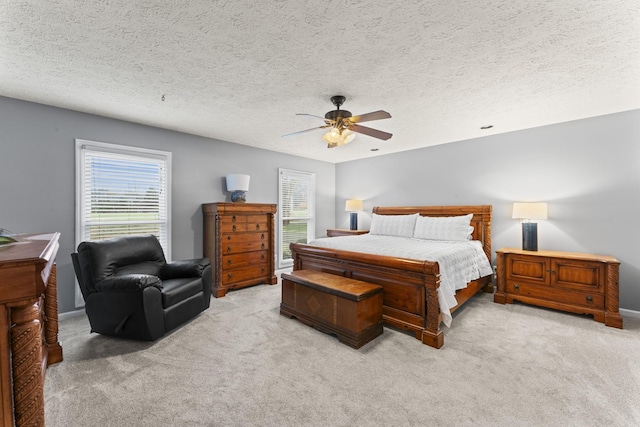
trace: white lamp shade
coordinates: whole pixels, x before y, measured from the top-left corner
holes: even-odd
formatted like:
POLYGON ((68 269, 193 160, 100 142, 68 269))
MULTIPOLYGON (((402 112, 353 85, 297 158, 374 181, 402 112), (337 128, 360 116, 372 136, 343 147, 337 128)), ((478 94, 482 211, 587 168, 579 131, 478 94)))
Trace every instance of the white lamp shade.
POLYGON ((513 203, 513 213, 512 218, 516 219, 535 220, 545 220, 548 218, 547 209, 547 202, 540 202, 536 203, 513 203))
POLYGON ((250 176, 242 174, 228 174, 226 178, 227 191, 248 191, 249 189, 250 176))
POLYGON ((345 207, 345 211, 349 212, 353 212, 362 211, 363 209, 363 204, 362 200, 350 199, 346 201, 345 207))

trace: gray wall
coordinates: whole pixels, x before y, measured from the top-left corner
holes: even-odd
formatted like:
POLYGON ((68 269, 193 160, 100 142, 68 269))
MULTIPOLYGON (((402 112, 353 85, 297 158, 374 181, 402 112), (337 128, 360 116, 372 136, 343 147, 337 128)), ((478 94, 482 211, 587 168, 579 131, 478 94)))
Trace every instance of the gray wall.
POLYGON ((372 206, 493 204, 492 242, 494 251, 502 247, 521 247, 521 229, 518 220, 511 219, 511 208, 514 201, 548 201, 549 219, 538 224, 539 249, 584 252, 611 255, 620 260, 620 306, 625 309, 640 310, 640 251, 638 247, 639 232, 636 216, 640 210, 640 109, 621 113, 453 143, 363 160, 341 163, 336 166, 336 227, 348 228, 348 213, 344 212, 344 201, 350 198, 363 198, 366 213, 359 213, 359 228, 366 229, 370 226, 370 214, 372 206))
POLYGON ((307 171, 316 173, 317 208, 317 235, 324 235, 326 229, 334 226, 334 212, 335 166, 329 163, 311 160, 200 137, 12 99, 0 97, 0 226, 21 233, 40 233, 56 231, 61 233, 58 267, 59 311, 64 312, 74 310, 74 276, 70 257, 75 245, 75 138, 162 150, 172 152, 172 259, 183 259, 202 256, 202 203, 227 201, 223 176, 229 173, 246 173, 251 175, 250 190, 247 195, 248 201, 258 203, 277 203, 278 167, 307 171))
MULTIPOLYGON (((58 259, 59 305, 61 312, 74 310, 74 277, 69 255, 75 246, 75 186, 74 139, 79 138, 169 151, 173 153, 172 210, 172 255, 174 259, 202 256, 202 203, 226 200, 223 177, 228 173, 249 173, 252 177, 248 201, 263 203, 277 203, 277 171, 279 167, 315 172, 317 176, 317 235, 322 236, 331 227, 348 228, 348 213, 344 212, 344 201, 349 198, 362 198, 369 213, 374 205, 492 204, 494 209, 493 224, 493 248, 521 246, 520 224, 511 218, 511 204, 515 201, 548 201, 550 219, 539 224, 539 248, 613 255, 621 261, 621 308, 640 310, 640 252, 636 247, 638 234, 633 216, 640 210, 640 110, 464 141, 335 165, 176 132, 0 97, 0 226, 19 232, 61 232, 61 247, 58 259)), ((370 223, 370 214, 360 213, 360 228, 367 229, 370 223)))

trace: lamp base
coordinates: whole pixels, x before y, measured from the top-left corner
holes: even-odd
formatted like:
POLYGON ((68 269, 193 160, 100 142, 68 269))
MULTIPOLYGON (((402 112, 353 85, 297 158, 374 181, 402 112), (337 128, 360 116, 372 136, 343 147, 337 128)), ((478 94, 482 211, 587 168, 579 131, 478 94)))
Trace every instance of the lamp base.
POLYGON ((236 190, 231 193, 230 198, 232 202, 237 203, 245 203, 246 201, 246 191, 236 190))
POLYGON ((350 215, 350 230, 357 230, 358 225, 357 224, 358 217, 357 212, 351 212, 350 215))
POLYGON ((528 223, 522 222, 522 249, 529 251, 538 251, 537 232, 537 223, 527 222, 528 223))

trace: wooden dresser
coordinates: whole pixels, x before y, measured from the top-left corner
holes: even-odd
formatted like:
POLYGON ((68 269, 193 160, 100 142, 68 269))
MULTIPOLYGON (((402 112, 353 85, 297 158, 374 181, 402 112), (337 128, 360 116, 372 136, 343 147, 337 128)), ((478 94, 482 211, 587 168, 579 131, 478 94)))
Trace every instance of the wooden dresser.
POLYGON ((0 330, 0 403, 2 407, 1 427, 20 426, 27 425, 44 426, 44 379, 47 366, 62 361, 62 348, 58 340, 58 317, 56 271, 55 259, 59 246, 59 233, 38 235, 22 235, 23 242, 0 246, 0 330))
POLYGON ((274 217, 278 207, 274 204, 236 203, 209 203, 202 206, 204 218, 204 256, 209 258, 215 268, 213 274, 213 296, 218 297, 224 297, 229 289, 236 289, 258 284, 276 284, 278 279, 275 275, 274 226, 274 217))
POLYGON ((497 289, 493 302, 504 304, 517 300, 522 302, 575 313, 593 315, 594 319, 608 326, 622 328, 622 318, 619 312, 619 261, 611 256, 542 250, 538 251, 527 251, 511 248, 504 248, 497 251, 497 289))

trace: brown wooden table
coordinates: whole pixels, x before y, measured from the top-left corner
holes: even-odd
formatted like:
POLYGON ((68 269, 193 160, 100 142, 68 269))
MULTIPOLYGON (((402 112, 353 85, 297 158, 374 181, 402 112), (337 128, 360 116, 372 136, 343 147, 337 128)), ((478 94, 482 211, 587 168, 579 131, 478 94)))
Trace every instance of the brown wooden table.
POLYGON ((0 246, 0 402, 1 410, 0 427, 31 425, 44 426, 44 377, 47 366, 62 361, 62 348, 58 339, 58 317, 56 271, 55 259, 59 248, 59 233, 37 235, 21 235, 22 241, 8 245, 0 246))

